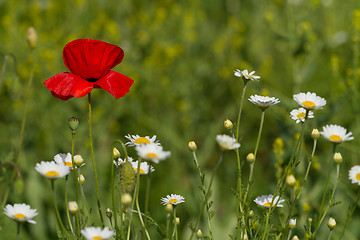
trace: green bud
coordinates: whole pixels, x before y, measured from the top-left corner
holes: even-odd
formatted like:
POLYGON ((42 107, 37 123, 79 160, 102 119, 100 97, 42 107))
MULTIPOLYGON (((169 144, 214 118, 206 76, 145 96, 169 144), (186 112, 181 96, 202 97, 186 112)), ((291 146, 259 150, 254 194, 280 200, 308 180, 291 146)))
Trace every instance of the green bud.
POLYGON ((131 192, 135 184, 135 172, 133 168, 131 163, 128 161, 126 161, 126 162, 120 165, 120 172, 119 170, 120 178, 120 185, 122 192, 129 193, 131 192))
POLYGON ((69 118, 68 122, 70 130, 73 132, 75 132, 75 131, 78 127, 79 123, 79 119, 75 117, 70 117, 72 118, 69 118))
POLYGON ((37 33, 34 27, 30 27, 27 32, 27 36, 26 39, 28 44, 31 49, 34 49, 36 47, 37 41, 37 33))
POLYGON ((190 141, 188 144, 188 147, 190 151, 195 151, 197 148, 197 146, 195 142, 194 141, 190 141))
POLYGON ((113 214, 113 211, 109 208, 106 209, 106 214, 108 218, 111 218, 113 214))

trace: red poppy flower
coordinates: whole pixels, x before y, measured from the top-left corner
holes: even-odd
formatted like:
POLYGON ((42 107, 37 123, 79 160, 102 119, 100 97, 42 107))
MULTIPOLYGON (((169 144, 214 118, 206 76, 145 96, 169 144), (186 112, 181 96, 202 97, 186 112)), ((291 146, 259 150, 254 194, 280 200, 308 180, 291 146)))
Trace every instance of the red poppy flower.
POLYGON ((125 95, 133 83, 133 80, 117 72, 110 70, 122 61, 124 54, 123 50, 119 47, 102 41, 89 39, 79 39, 71 42, 66 45, 63 50, 63 57, 65 65, 70 71, 58 74, 45 81, 44 83, 51 92, 53 96, 63 100, 67 100, 73 97, 82 97, 91 92, 93 88, 101 88, 113 95, 116 99, 125 95))

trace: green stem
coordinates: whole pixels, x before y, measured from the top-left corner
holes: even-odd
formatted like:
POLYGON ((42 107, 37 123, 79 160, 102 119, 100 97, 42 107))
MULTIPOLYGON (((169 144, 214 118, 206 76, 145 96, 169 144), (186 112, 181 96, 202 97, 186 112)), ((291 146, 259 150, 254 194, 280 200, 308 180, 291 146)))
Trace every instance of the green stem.
MULTIPOLYGON (((85 207, 88 214, 88 216, 90 219, 92 225, 94 225, 94 222, 92 218, 90 210, 87 203, 85 195, 83 189, 82 184, 78 185, 80 186, 80 192, 82 199, 82 203, 84 207, 85 207)), ((80 168, 78 172, 78 180, 80 177, 80 168)), ((80 231, 79 229, 78 232, 80 231)))
POLYGON ((166 239, 169 239, 170 229, 170 213, 167 213, 167 217, 166 228, 166 239))
POLYGON ((327 240, 330 240, 332 235, 332 231, 331 229, 327 240))
POLYGON ((341 240, 344 234, 346 229, 350 223, 350 221, 352 217, 352 215, 358 204, 358 202, 360 198, 360 192, 358 192, 358 195, 354 203, 350 209, 349 210, 345 225, 344 226, 340 237, 339 240, 341 240))
POLYGON ((65 178, 65 207, 68 221, 70 229, 73 235, 75 236, 72 225, 70 217, 70 215, 68 207, 67 189, 68 175, 65 178))
POLYGON ((21 223, 19 222, 17 222, 17 234, 16 239, 19 240, 20 240, 20 231, 21 223))
POLYGON ((89 115, 89 130, 90 144, 92 159, 93 167, 94 171, 96 188, 97 204, 100 217, 103 226, 104 228, 104 222, 102 213, 101 209, 100 198, 98 182, 98 178, 97 173, 95 160, 94 155, 93 143, 92 136, 92 126, 91 128, 92 123, 91 104, 91 93, 89 93, 88 96, 89 115))
MULTIPOLYGON (((75 138, 75 131, 72 131, 72 138, 71 155, 72 165, 74 174, 75 188, 75 198, 77 203, 79 203, 79 199, 78 182, 78 177, 77 170, 76 166, 74 162, 74 156, 75 138)), ((78 238, 80 235, 80 228, 79 213, 77 212, 75 216, 76 216, 77 235, 78 238)), ((67 180, 67 175, 66 178, 67 180)), ((71 224, 70 226, 72 227, 71 224)), ((68 211, 67 212, 68 214, 68 211)))
POLYGON ((292 233, 292 230, 289 230, 289 234, 288 235, 287 240, 291 240, 290 239, 292 233))
MULTIPOLYGON (((151 166, 152 166, 150 162, 148 165, 147 183, 146 188, 145 203, 145 207, 144 214, 148 214, 149 204, 149 199, 151 184, 151 166)), ((145 218, 145 226, 147 226, 147 218, 145 218)), ((138 170, 139 171, 140 171, 139 167, 138 170)))
POLYGON ((59 224, 64 234, 66 235, 67 239, 70 239, 70 237, 67 232, 66 228, 64 226, 60 216, 56 202, 56 198, 54 182, 56 180, 50 180, 51 182, 51 188, 53 195, 53 201, 56 214, 59 224))
POLYGON ((175 240, 178 240, 177 226, 176 221, 176 207, 174 207, 173 213, 173 217, 174 229, 172 237, 173 239, 175 236, 175 240))

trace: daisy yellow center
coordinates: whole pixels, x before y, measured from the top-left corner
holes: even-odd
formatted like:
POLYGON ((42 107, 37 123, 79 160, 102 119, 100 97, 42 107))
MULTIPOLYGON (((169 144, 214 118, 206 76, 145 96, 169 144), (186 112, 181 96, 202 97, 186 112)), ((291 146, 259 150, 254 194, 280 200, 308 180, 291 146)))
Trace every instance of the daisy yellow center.
POLYGON ((356 179, 360 181, 360 173, 359 173, 357 174, 356 175, 356 179))
POLYGON ((96 240, 100 240, 104 238, 101 236, 94 236, 92 239, 96 240))
POLYGON ((157 154, 153 153, 147 153, 146 156, 150 158, 154 158, 159 159, 159 156, 157 154))
MULTIPOLYGON (((266 207, 270 207, 271 205, 271 203, 269 202, 266 203, 262 206, 266 207)), ((274 204, 273 205, 274 207, 274 204)))
MULTIPOLYGON (((144 174, 146 172, 142 169, 140 169, 140 173, 144 174)), ((134 168, 134 171, 137 172, 137 168, 134 168)))
POLYGON ((49 177, 61 176, 60 175, 58 172, 54 171, 50 171, 45 174, 45 175, 49 177))
POLYGON ((21 213, 18 213, 13 216, 16 218, 22 219, 25 218, 25 215, 21 213))
POLYGON ((137 138, 134 142, 136 144, 141 144, 146 143, 144 144, 149 144, 150 142, 147 138, 143 137, 139 137, 141 138, 137 138))
POLYGON ((64 162, 65 165, 70 167, 74 166, 72 164, 72 162, 64 162))
POLYGON ((307 113, 300 113, 296 115, 298 116, 296 117, 300 118, 304 118, 306 114, 307 113))
POLYGON ((313 107, 316 105, 311 101, 305 101, 301 103, 303 104, 302 105, 305 107, 313 107))
POLYGON ((329 139, 332 141, 342 141, 343 140, 340 136, 336 135, 333 135, 329 136, 329 139))
POLYGON ((178 202, 178 200, 176 199, 170 199, 169 202, 170 204, 178 202))

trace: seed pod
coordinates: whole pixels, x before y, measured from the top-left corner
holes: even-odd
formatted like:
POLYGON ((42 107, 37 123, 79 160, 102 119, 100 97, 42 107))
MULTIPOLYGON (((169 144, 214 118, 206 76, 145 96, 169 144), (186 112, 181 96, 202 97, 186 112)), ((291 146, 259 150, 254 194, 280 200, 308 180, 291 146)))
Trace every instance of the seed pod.
POLYGON ((120 172, 119 170, 120 178, 120 184, 119 182, 122 191, 126 193, 130 193, 132 190, 135 184, 135 172, 130 162, 127 161, 121 165, 120 166, 120 172))

